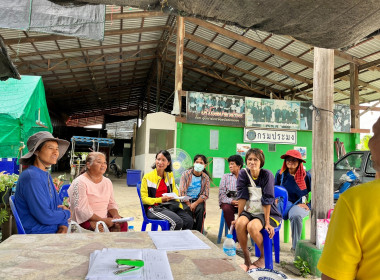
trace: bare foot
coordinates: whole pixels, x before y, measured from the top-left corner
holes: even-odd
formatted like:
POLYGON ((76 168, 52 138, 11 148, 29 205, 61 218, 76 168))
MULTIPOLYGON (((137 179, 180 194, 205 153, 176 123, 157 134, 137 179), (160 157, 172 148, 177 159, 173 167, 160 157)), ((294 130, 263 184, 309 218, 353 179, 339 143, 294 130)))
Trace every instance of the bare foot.
POLYGON ((249 266, 249 269, 246 264, 241 264, 240 267, 246 272, 251 269, 254 269, 258 267, 252 264, 249 266))
POLYGON ((254 265, 259 268, 265 268, 265 261, 264 257, 261 257, 258 259, 254 262, 253 261, 253 265, 254 265))

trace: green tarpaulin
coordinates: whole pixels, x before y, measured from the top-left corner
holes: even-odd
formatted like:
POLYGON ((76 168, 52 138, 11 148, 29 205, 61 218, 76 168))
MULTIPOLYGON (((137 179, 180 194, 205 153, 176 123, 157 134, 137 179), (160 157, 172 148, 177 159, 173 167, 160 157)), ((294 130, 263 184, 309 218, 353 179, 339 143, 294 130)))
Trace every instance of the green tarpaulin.
MULTIPOLYGON (((41 76, 22 76, 20 80, 10 79, 0 83, 0 158, 18 157, 19 153, 20 142, 24 142, 25 146, 29 136, 39 131, 47 131, 52 132, 52 127, 47 107, 44 88, 41 76)), ((24 148, 23 154, 27 153, 27 148, 24 148)))

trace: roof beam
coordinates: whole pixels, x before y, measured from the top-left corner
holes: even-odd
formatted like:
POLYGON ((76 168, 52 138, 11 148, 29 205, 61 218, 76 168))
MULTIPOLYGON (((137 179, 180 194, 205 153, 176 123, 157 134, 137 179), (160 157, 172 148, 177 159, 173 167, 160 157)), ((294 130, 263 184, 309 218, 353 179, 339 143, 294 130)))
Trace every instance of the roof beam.
MULTIPOLYGON (((71 37, 60 35, 46 35, 42 36, 36 36, 17 39, 7 39, 3 41, 7 45, 19 44, 28 43, 42 42, 60 40, 71 40, 76 39, 75 37, 71 37)), ((156 26, 140 28, 136 28, 119 30, 113 30, 105 31, 104 36, 108 36, 119 35, 139 33, 161 31, 169 28, 169 26, 164 25, 166 26, 156 26)))
POLYGON ((305 66, 309 68, 313 68, 313 63, 279 50, 256 41, 246 37, 240 35, 234 32, 230 31, 218 26, 200 19, 188 17, 187 16, 186 21, 199 25, 220 34, 236 40, 241 42, 247 44, 247 45, 278 56, 305 66))
MULTIPOLYGON (((109 61, 98 62, 80 63, 72 65, 68 65, 61 67, 54 67, 53 69, 56 70, 62 70, 75 69, 91 67, 108 65, 124 63, 131 62, 149 60, 155 59, 157 55, 148 55, 150 56, 138 57, 130 57, 125 59, 121 59, 109 61)), ((52 71, 52 69, 49 65, 42 66, 38 66, 38 68, 32 69, 28 65, 26 66, 27 70, 22 70, 24 69, 19 68, 19 72, 22 74, 38 73, 43 72, 48 72, 52 71)), ((63 61, 67 61, 68 59, 67 60, 63 60, 63 61)))
MULTIPOLYGON (((185 48, 185 52, 187 52, 193 54, 211 61, 225 66, 229 68, 246 74, 259 79, 278 85, 287 89, 293 90, 291 89, 294 89, 286 84, 282 83, 276 81, 254 73, 244 69, 228 63, 222 61, 203 54, 188 48, 185 48)), ((174 43, 170 43, 170 45, 174 46, 175 44, 174 43)), ((265 85, 261 85, 264 86, 265 88, 265 85)))
MULTIPOLYGON (((245 83, 241 84, 237 82, 230 81, 225 79, 216 73, 213 74, 206 71, 203 71, 197 68, 192 67, 187 65, 184 65, 184 67, 200 74, 208 76, 215 79, 220 80, 228 84, 230 84, 247 90, 256 94, 258 94, 269 97, 269 94, 266 94, 266 93, 259 90, 251 87, 245 83)), ((168 57, 167 61, 169 61, 175 63, 175 60, 169 59, 168 57)))
POLYGON ((146 17, 159 17, 166 16, 168 15, 163 12, 159 11, 145 11, 141 12, 137 12, 121 13, 114 13, 106 14, 105 20, 107 21, 123 19, 141 18, 146 17))
POLYGON ((24 57, 41 55, 60 54, 74 52, 88 51, 99 50, 109 49, 116 48, 121 48, 135 46, 157 44, 161 41, 157 40, 153 40, 155 41, 148 41, 129 43, 119 44, 109 45, 105 45, 89 47, 75 48, 65 49, 50 51, 43 51, 27 53, 21 53, 12 55, 11 58, 17 58, 24 57))
POLYGON ((292 77, 294 79, 307 84, 312 84, 312 80, 306 78, 302 76, 292 73, 280 68, 278 68, 267 63, 257 60, 238 52, 229 49, 214 43, 210 42, 199 37, 191 34, 190 33, 186 33, 185 37, 193 41, 214 49, 231 56, 254 65, 257 65, 265 69, 275 72, 284 76, 292 77))

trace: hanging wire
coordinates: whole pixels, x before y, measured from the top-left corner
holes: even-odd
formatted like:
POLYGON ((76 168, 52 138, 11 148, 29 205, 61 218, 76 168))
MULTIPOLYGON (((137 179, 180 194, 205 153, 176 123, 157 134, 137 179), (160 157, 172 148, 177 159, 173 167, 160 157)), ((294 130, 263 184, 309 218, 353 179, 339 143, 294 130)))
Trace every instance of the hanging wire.
MULTIPOLYGON (((333 114, 333 116, 335 116, 334 112, 330 110, 322 108, 319 108, 314 105, 314 104, 310 104, 312 105, 308 108, 311 110, 315 111, 316 113, 315 120, 318 121, 319 121, 321 117, 321 112, 319 111, 325 111, 329 112, 333 114)), ((337 121, 340 122, 340 120, 337 121)))

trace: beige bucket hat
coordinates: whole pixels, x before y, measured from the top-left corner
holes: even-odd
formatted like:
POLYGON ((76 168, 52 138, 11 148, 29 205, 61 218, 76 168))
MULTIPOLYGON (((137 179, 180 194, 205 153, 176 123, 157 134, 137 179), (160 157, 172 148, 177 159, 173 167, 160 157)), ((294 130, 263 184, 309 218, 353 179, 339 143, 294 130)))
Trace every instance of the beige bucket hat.
POLYGON ((43 143, 47 141, 56 141, 58 144, 59 153, 58 160, 64 155, 68 148, 70 144, 71 143, 66 140, 55 138, 53 136, 50 132, 46 131, 42 131, 36 133, 29 137, 28 141, 27 142, 27 147, 29 152, 23 156, 19 159, 19 163, 23 164, 27 164, 29 159, 31 158, 38 147, 43 143))

